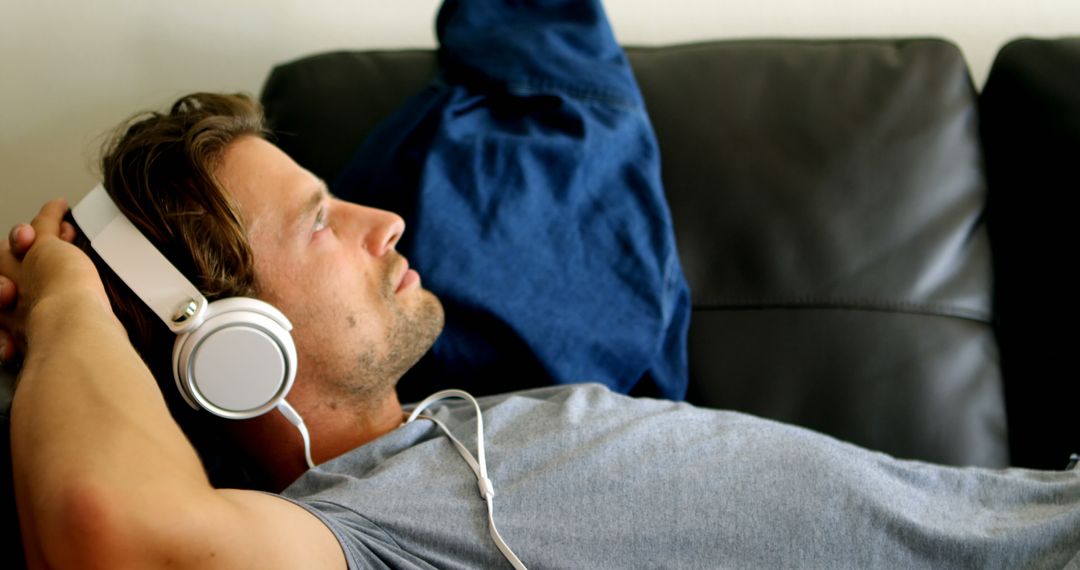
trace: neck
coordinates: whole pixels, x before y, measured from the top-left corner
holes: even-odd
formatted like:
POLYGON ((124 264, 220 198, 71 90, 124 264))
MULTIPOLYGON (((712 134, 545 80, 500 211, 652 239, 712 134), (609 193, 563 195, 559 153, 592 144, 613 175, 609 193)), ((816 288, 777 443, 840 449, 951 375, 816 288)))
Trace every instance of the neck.
MULTIPOLYGON (((310 433, 312 442, 312 458, 317 465, 376 439, 400 426, 404 416, 396 391, 392 387, 382 395, 368 399, 360 408, 351 402, 309 402, 301 397, 288 399, 302 417, 310 433)), ((281 491, 307 470, 301 435, 279 412, 272 411, 257 418, 234 423, 233 429, 250 454, 269 475, 275 491, 281 491)))

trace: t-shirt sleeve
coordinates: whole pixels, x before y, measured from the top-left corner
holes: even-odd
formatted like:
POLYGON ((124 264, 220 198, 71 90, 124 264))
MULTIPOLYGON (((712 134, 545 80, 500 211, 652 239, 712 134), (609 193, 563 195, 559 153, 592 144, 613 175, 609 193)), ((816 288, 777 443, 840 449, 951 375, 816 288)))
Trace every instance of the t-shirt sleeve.
POLYGON ((381 568, 433 568, 426 562, 408 553, 383 529, 366 517, 344 506, 329 501, 299 499, 281 495, 276 495, 299 506, 315 516, 328 527, 340 544, 345 555, 347 565, 350 570, 365 570, 381 568))

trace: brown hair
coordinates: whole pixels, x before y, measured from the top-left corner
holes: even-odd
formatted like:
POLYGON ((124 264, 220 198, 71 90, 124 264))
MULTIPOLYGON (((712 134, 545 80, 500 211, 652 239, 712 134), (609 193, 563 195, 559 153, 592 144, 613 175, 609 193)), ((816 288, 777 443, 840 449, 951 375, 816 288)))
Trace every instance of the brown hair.
MULTIPOLYGON (((242 136, 266 136, 261 105, 245 94, 194 93, 176 100, 167 113, 151 112, 136 114, 118 128, 103 148, 101 167, 104 186, 120 210, 209 300, 234 296, 253 296, 256 291, 253 258, 239 210, 215 175, 228 145, 242 136)), ((171 372, 171 352, 175 336, 90 249, 88 242, 80 235, 75 242, 94 259, 115 311, 132 343, 156 377, 174 416, 199 448, 197 431, 206 431, 206 425, 216 423, 209 413, 194 414, 180 398, 171 372)))

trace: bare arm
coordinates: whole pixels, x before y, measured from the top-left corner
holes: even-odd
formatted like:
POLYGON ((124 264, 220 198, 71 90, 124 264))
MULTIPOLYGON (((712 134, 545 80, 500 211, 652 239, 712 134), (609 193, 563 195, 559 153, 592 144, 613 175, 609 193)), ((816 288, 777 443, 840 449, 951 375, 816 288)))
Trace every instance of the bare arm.
POLYGON ((18 285, 16 312, 5 315, 4 328, 25 336, 26 356, 12 408, 12 448, 16 494, 30 565, 38 567, 153 567, 164 566, 210 568, 345 567, 340 546, 327 528, 308 512, 279 498, 249 491, 213 490, 193 449, 170 416, 157 386, 114 317, 94 267, 83 253, 59 238, 64 202, 49 202, 32 223, 37 238, 20 262, 7 243, 0 251, 0 273, 18 285))

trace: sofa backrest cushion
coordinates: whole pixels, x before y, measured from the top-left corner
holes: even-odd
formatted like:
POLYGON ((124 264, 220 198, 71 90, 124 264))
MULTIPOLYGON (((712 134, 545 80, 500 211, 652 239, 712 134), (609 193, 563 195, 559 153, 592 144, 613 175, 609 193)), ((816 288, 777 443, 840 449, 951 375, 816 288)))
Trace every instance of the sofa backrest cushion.
POLYGON ((950 43, 933 40, 877 41, 745 41, 636 51, 633 61, 661 144, 665 185, 695 306, 690 333, 691 399, 710 405, 740 409, 810 427, 894 455, 961 464, 1002 465, 1008 462, 996 343, 991 325, 991 259, 982 218, 985 190, 976 119, 976 94, 960 52, 950 43))
POLYGON ((1080 37, 1056 39, 1023 39, 1009 43, 998 54, 980 98, 980 116, 989 187, 987 222, 995 255, 995 297, 1013 464, 1046 469, 1063 469, 1071 453, 1080 453, 1080 426, 1076 398, 1071 396, 1080 384, 1072 355, 1078 336, 1074 325, 1080 321, 1080 306, 1071 301, 1078 289, 1073 273, 1077 252, 1076 214, 1080 209, 1080 177, 1076 166, 1080 156, 1080 37))

